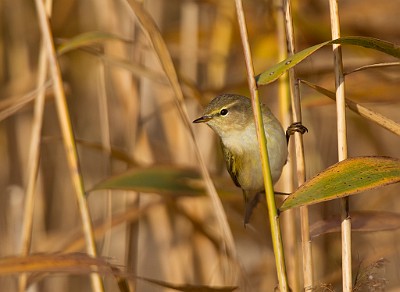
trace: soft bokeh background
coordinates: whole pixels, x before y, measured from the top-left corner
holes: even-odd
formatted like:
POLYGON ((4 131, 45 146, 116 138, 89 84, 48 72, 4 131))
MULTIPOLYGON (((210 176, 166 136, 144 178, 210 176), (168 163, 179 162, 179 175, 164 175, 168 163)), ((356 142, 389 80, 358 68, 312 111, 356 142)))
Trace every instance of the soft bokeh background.
MULTIPOLYGON (((54 1, 51 23, 57 46, 71 38, 86 32, 99 31, 112 33, 130 41, 108 40, 69 52, 59 57, 85 185, 88 190, 102 180, 134 166, 161 165, 197 167, 198 163, 186 130, 175 107, 174 96, 156 56, 125 0, 105 0, 67 1, 54 1), (121 155, 109 154, 110 147, 121 155)), ((229 267, 234 265, 209 238, 219 239, 217 224, 208 197, 167 198, 161 201, 159 195, 124 191, 96 191, 87 195, 91 214, 95 224, 110 224, 119 213, 123 221, 97 239, 98 253, 136 276, 178 284, 235 285, 229 267), (136 214, 142 211, 139 221, 127 214, 136 214)), ((37 90, 38 57, 41 40, 34 2, 22 0, 0 0, 0 111, 0 257, 12 256, 19 253, 24 197, 27 180, 27 164, 34 102, 23 102, 37 90)), ((248 94, 244 62, 233 0, 145 0, 144 5, 156 22, 166 42, 182 82, 190 119, 198 118, 204 105, 216 94, 226 92, 248 94)), ((72 247, 81 223, 66 161, 51 87, 47 92, 43 123, 40 166, 35 204, 32 253, 84 252, 84 245, 72 247)), ((243 198, 228 177, 215 135, 205 125, 195 125, 196 136, 213 178, 233 195, 221 196, 235 239, 242 268, 241 290, 256 291, 272 291, 277 283, 265 206, 258 206, 250 226, 244 230, 242 222, 243 198)), ((398 291, 400 287, 400 271, 399 230, 369 233, 353 232, 353 276, 375 273, 370 282, 358 281, 359 291, 381 291, 384 286, 390 291, 398 291), (382 266, 378 260, 387 259, 382 266)), ((304 123, 310 131, 304 136, 307 177, 311 177, 337 161, 335 106, 331 100, 301 85, 304 123)), ((396 0, 339 1, 342 35, 370 36, 400 44, 399 20, 400 2, 396 0)), ((366 70, 346 76, 346 94, 350 98, 400 123, 400 75, 398 66, 366 70)), ((277 34, 276 14, 280 1, 251 0, 244 3, 256 73, 278 62, 279 45, 277 34)), ((376 155, 400 157, 399 137, 347 111, 349 156, 376 155)), ((296 41, 298 50, 331 39, 328 1, 307 0, 293 2, 296 41)), ((340 291, 341 270, 340 233, 333 233, 313 238, 314 275, 320 290, 329 289, 340 291)), ((298 77, 332 90, 334 86, 332 50, 327 46, 297 66, 298 77)), ((351 210, 400 211, 398 200, 399 184, 351 197, 351 210)), ((68 275, 64 273, 33 279, 31 291, 87 291, 90 287, 89 277, 68 275)), ((345 72, 367 64, 397 61, 391 57, 370 50, 347 46, 343 49, 345 72)), ((310 207, 310 222, 340 217, 339 202, 334 201, 310 207)), ((261 88, 262 99, 280 116, 277 83, 261 88)), ((130 283, 135 291, 165 291, 169 289, 139 279, 130 283)), ((0 277, 0 291, 17 291, 17 276, 0 277)), ((291 250, 300 247, 300 234, 285 233, 284 241, 291 250)), ((109 276, 104 278, 106 291, 118 291, 115 278, 109 276)), ((275 189, 286 189, 285 183, 280 182, 275 189)))

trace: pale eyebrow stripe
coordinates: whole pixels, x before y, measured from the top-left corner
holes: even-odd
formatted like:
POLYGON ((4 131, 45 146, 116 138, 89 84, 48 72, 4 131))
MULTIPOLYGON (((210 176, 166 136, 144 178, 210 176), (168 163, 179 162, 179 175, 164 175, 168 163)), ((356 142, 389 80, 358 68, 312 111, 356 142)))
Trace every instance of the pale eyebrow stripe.
POLYGON ((211 113, 212 115, 219 114, 219 113, 222 108, 226 108, 227 109, 231 108, 240 103, 240 101, 238 100, 234 101, 230 102, 232 103, 227 104, 223 107, 217 109, 211 113))

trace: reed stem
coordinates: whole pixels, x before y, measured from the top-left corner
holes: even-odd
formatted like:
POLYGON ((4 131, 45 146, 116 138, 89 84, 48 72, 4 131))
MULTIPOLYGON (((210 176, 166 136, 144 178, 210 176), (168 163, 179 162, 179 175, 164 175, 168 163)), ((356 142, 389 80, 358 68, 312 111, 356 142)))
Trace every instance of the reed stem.
MULTIPOLYGON (((338 160, 341 161, 347 158, 347 132, 346 128, 345 101, 345 83, 343 71, 342 56, 341 45, 337 44, 333 44, 334 67, 335 77, 336 99, 337 123, 338 153, 338 160)), ((352 291, 352 267, 351 260, 352 256, 351 247, 351 219, 349 213, 349 198, 347 197, 341 199, 341 215, 342 221, 341 225, 342 243, 342 277, 343 291, 348 292, 352 291)), ((337 0, 329 0, 331 23, 331 27, 332 39, 340 38, 340 24, 337 0)))
POLYGON ((280 292, 289 291, 284 255, 283 245, 281 231, 279 222, 280 222, 276 206, 272 180, 270 170, 267 148, 267 143, 264 130, 263 122, 258 90, 256 82, 251 54, 248 39, 246 23, 243 8, 242 0, 236 0, 236 9, 244 53, 248 80, 251 97, 257 136, 259 143, 261 156, 266 198, 270 224, 272 241, 275 258, 277 274, 279 283, 280 292))

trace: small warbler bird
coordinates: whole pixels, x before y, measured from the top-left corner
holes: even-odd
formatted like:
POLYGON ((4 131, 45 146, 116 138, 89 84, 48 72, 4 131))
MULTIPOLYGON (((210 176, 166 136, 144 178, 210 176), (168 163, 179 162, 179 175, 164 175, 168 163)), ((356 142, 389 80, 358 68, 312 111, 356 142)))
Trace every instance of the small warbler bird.
MULTIPOLYGON (((193 121, 193 123, 205 123, 217 133, 220 139, 225 160, 228 171, 236 186, 242 189, 245 202, 245 208, 244 221, 245 225, 249 222, 252 211, 257 204, 264 189, 264 183, 262 171, 262 167, 252 107, 250 99, 244 96, 233 94, 221 94, 212 100, 205 109, 201 117, 193 121), (251 201, 249 201, 249 196, 254 196, 251 201)), ((262 104, 262 111, 264 128, 267 141, 267 147, 272 180, 274 184, 278 181, 284 165, 286 164, 288 153, 287 143, 290 135, 297 131, 303 133, 308 130, 299 123, 292 124, 285 133, 281 125, 277 119, 266 105, 262 104)))

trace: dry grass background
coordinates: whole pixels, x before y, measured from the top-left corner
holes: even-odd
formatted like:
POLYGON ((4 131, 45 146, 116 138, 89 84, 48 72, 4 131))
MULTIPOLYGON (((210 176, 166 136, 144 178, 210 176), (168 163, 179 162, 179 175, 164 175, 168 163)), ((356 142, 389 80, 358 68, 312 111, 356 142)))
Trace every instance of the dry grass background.
MULTIPOLYGON (((51 24, 57 46, 71 38, 88 31, 101 31, 115 34, 130 41, 109 40, 68 52, 59 57, 74 134, 78 142, 78 152, 85 189, 90 189, 98 182, 133 166, 158 165, 198 166, 188 135, 175 105, 174 96, 155 54, 125 1, 54 1, 51 24)), ((95 191, 87 196, 91 216, 99 234, 96 238, 98 254, 132 275, 173 283, 218 286, 237 286, 233 270, 236 265, 218 246, 217 222, 208 197, 163 198, 158 195, 123 191, 95 191)), ((1 119, 0 135, 0 258, 20 254, 25 191, 27 184, 34 104, 32 100, 36 95, 41 38, 34 1, 2 0, 0 4, 0 98, 1 119)), ((194 119, 211 98, 220 92, 234 92, 248 95, 245 69, 233 0, 177 1, 148 0, 143 4, 156 22, 169 49, 182 82, 189 116, 194 119)), ((62 140, 52 87, 48 87, 46 94, 40 149, 40 160, 35 199, 31 253, 84 252, 80 219, 62 140)), ((197 126, 194 131, 214 180, 225 178, 223 186, 234 194, 221 196, 234 237, 241 266, 241 291, 272 291, 277 284, 265 207, 258 207, 249 229, 242 228, 242 196, 227 177, 215 135, 207 127, 197 126)), ((353 275, 358 275, 357 291, 381 291, 384 285, 388 291, 400 291, 400 273, 399 230, 353 233, 353 275)), ((335 105, 327 98, 302 85, 303 122, 310 132, 304 137, 307 177, 312 176, 337 161, 335 114, 335 105)), ((339 3, 343 35, 372 36, 398 44, 400 40, 398 13, 400 6, 398 0, 387 0, 381 3, 357 0, 339 3)), ((346 96, 399 122, 399 100, 400 81, 399 66, 365 70, 346 77, 346 96)), ((260 72, 278 62, 278 45, 275 18, 277 4, 271 1, 251 0, 244 3, 256 72, 260 72)), ((372 155, 400 156, 399 137, 348 111, 348 130, 349 156, 372 155)), ((297 49, 305 48, 330 39, 329 2, 310 0, 293 2, 297 49)), ((313 238, 314 274, 319 291, 340 291, 341 272, 340 233, 334 233, 313 238)), ((30 291, 89 291, 90 277, 77 274, 79 265, 73 271, 29 277, 30 291)), ((326 47, 298 66, 297 72, 300 77, 332 90, 334 86, 332 51, 326 47)), ((351 198, 351 209, 400 212, 398 201, 399 185, 393 185, 351 198)), ((345 72, 366 64, 393 61, 391 57, 369 50, 349 46, 343 48, 345 72)), ((341 216, 338 202, 333 201, 310 207, 310 222, 341 216)), ((279 115, 277 87, 276 83, 260 90, 264 100, 279 115)), ((169 289, 131 277, 130 286, 137 291, 165 291, 169 289)), ((0 277, 0 291, 17 291, 19 278, 14 274, 0 277)), ((105 291, 118 291, 114 276, 104 276, 105 291)), ((291 249, 300 246, 300 235, 285 239, 291 249)), ((275 188, 282 191, 285 187, 281 182, 275 188)), ((43 272, 51 269, 43 266, 43 272)))

